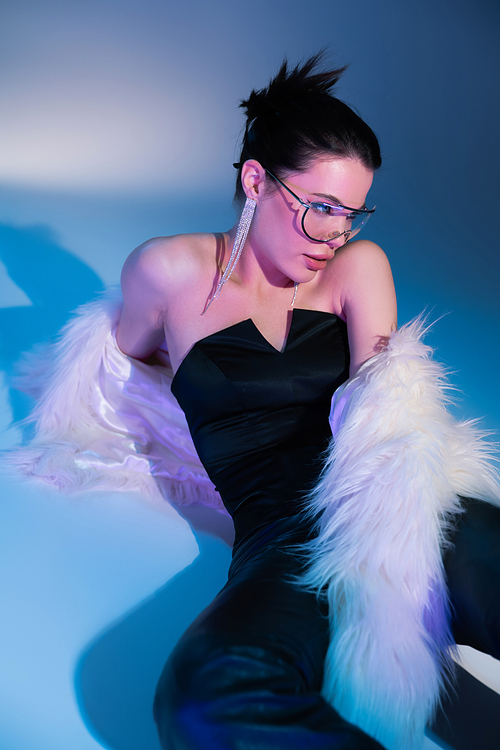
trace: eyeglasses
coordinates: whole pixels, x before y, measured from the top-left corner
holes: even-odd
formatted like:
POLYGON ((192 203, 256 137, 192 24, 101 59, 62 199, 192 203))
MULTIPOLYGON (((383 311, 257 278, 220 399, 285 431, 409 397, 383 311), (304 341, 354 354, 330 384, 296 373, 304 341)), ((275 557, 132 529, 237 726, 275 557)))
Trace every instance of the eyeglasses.
POLYGON ((345 206, 339 203, 321 202, 306 202, 298 196, 283 182, 267 169, 266 173, 284 188, 305 208, 302 218, 301 224, 304 234, 310 239, 316 242, 328 242, 344 235, 344 244, 353 238, 366 224, 371 215, 375 211, 376 207, 372 209, 356 209, 345 206), (338 231, 339 221, 344 223, 340 225, 345 227, 344 231, 338 231))

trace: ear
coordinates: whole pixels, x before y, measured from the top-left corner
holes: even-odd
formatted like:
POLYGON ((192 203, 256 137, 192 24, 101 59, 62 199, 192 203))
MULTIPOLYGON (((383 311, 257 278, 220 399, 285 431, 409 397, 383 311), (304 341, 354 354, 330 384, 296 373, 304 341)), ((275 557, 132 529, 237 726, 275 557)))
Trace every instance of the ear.
POLYGON ((241 169, 241 183, 246 196, 255 200, 258 200, 259 194, 262 194, 267 175, 265 170, 259 162, 253 159, 245 161, 241 169))

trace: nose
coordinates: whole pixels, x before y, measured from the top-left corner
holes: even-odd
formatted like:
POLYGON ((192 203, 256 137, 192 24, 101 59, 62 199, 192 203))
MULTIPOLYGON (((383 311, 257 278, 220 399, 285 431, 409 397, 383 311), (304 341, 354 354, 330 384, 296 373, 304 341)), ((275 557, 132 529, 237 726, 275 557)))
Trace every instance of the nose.
POLYGON ((342 246, 347 242, 349 233, 347 231, 341 233, 335 231, 334 236, 324 242, 331 248, 335 249, 342 246))
POLYGON ((347 223, 347 218, 344 216, 336 216, 334 220, 335 222, 335 229, 332 228, 329 234, 328 241, 334 241, 340 239, 341 243, 339 244, 344 244, 347 240, 349 236, 349 229, 347 223))

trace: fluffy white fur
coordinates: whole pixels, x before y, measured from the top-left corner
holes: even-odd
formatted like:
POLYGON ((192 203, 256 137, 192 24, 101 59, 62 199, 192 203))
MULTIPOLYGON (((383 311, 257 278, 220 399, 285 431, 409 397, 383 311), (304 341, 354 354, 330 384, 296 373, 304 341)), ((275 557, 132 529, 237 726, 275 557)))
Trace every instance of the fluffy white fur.
POLYGON ((390 750, 416 750, 422 746, 425 726, 436 706, 450 666, 449 651, 452 644, 442 558, 449 521, 460 509, 459 494, 499 503, 500 487, 491 462, 491 447, 471 422, 455 423, 446 409, 448 388, 443 368, 430 358, 431 350, 420 341, 423 325, 419 320, 394 332, 385 350, 367 362, 335 396, 331 421, 335 435, 322 477, 308 501, 311 514, 320 514, 319 534, 307 549, 312 561, 304 582, 319 592, 326 590, 330 606, 331 636, 323 693, 343 717, 362 728, 390 750))
MULTIPOLYGON (((418 321, 393 333, 386 349, 368 362, 335 394, 331 418, 334 438, 321 480, 308 502, 311 515, 320 516, 319 533, 308 549, 312 562, 304 583, 319 592, 326 589, 330 605, 332 637, 327 659, 324 695, 345 718, 365 730, 391 750, 416 750, 422 745, 425 726, 437 704, 450 665, 448 654, 452 642, 442 561, 448 523, 460 509, 458 494, 498 502, 500 491, 485 438, 471 422, 455 423, 446 409, 448 388, 442 367, 430 359, 431 350, 420 341, 423 325, 418 321)), ((83 489, 136 489, 182 502, 202 501, 220 508, 220 500, 196 456, 183 414, 170 391, 172 373, 165 352, 158 352, 163 364, 147 365, 126 356, 118 349, 113 333, 121 307, 120 292, 111 290, 104 298, 81 308, 62 332, 59 343, 26 359, 18 385, 40 399, 30 420, 36 424, 35 440, 11 453, 9 461, 25 474, 69 491, 83 489)))
POLYGON ((20 363, 16 386, 39 399, 27 422, 35 422, 35 435, 31 442, 6 455, 3 461, 26 475, 69 492, 89 489, 136 490, 154 497, 166 496, 169 500, 182 503, 203 502, 221 509, 222 504, 198 458, 183 414, 170 390, 172 371, 165 351, 157 351, 162 364, 147 365, 123 354, 116 345, 114 333, 120 314, 122 301, 119 289, 111 289, 102 298, 81 307, 62 331, 57 343, 35 350, 20 363))

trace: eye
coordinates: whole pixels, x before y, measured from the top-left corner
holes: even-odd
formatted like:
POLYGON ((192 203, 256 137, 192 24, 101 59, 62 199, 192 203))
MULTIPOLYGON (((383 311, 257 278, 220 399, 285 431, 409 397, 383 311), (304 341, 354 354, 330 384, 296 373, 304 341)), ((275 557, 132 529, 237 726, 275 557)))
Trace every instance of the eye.
POLYGON ((331 204, 321 203, 312 202, 310 207, 317 212, 324 215, 329 216, 334 216, 339 215, 337 214, 343 210, 339 207, 331 204))

